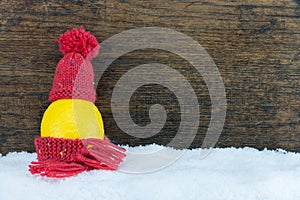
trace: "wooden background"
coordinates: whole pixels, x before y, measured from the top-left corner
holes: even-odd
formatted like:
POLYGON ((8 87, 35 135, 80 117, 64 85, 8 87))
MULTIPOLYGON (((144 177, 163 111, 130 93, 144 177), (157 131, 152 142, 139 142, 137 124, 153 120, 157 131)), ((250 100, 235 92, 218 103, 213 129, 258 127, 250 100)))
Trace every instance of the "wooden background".
MULTIPOLYGON (((47 100, 52 83, 55 67, 62 56, 54 39, 68 29, 82 25, 96 36, 99 42, 128 29, 152 26, 170 28, 190 36, 204 47, 214 60, 223 78, 226 89, 228 106, 226 120, 222 134, 217 144, 218 147, 234 146, 239 147, 249 146, 261 149, 266 147, 270 149, 282 148, 291 151, 300 151, 300 1, 288 0, 241 0, 229 1, 225 0, 173 1, 168 0, 150 1, 131 0, 75 1, 67 0, 63 1, 53 0, 38 1, 28 0, 0 0, 0 152, 4 154, 11 151, 34 151, 33 139, 39 135, 39 127, 42 115, 49 104, 47 100)), ((115 143, 135 145, 153 143, 166 144, 175 136, 180 120, 180 109, 176 97, 166 88, 156 85, 146 85, 137 90, 131 100, 131 116, 136 123, 142 125, 149 123, 147 110, 152 103, 159 103, 164 105, 168 113, 167 123, 161 132, 155 136, 145 139, 134 138, 123 132, 117 127, 112 117, 110 105, 110 96, 115 83, 128 69, 138 65, 153 62, 163 63, 177 70, 186 77, 195 89, 201 108, 201 119, 198 134, 191 147, 200 147, 210 119, 210 101, 207 88, 201 77, 192 66, 177 55, 167 52, 150 49, 143 49, 126 54, 115 61, 105 73, 97 87, 98 99, 96 103, 103 115, 107 134, 115 143)))

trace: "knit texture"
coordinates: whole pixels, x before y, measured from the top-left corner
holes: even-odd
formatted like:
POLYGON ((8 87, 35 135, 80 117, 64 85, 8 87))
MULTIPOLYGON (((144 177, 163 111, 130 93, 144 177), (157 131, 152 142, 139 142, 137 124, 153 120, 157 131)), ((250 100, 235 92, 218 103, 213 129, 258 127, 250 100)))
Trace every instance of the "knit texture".
POLYGON ((93 138, 81 140, 77 139, 75 140, 71 139, 43 137, 40 137, 35 139, 36 152, 38 157, 38 162, 33 162, 29 165, 31 174, 39 174, 43 176, 51 177, 56 178, 60 178, 72 176, 82 172, 97 169, 112 170, 116 170, 124 157, 125 157, 125 150, 113 144, 106 138, 103 140, 93 138))
POLYGON ((95 103, 96 98, 96 94, 94 88, 94 75, 93 68, 91 63, 91 59, 97 56, 100 46, 94 36, 80 27, 80 29, 73 29, 68 31, 63 34, 56 40, 59 44, 60 50, 64 55, 64 56, 59 62, 56 68, 55 73, 54 79, 51 91, 49 97, 49 101, 53 102, 58 99, 71 99, 69 98, 87 100, 95 103))
POLYGON ((77 53, 68 53, 60 60, 56 68, 55 73, 53 84, 50 93, 49 97, 49 101, 53 102, 59 99, 81 99, 89 101, 94 103, 96 99, 96 93, 94 89, 94 76, 92 64, 89 60, 84 58, 81 54, 77 53))

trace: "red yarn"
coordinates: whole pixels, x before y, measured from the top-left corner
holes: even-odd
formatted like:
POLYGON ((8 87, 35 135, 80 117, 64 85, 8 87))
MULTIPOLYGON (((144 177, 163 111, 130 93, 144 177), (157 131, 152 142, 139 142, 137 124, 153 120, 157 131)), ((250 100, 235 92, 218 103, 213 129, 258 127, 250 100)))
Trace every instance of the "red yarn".
POLYGON ((59 138, 52 138, 48 137, 42 138, 40 137, 35 139, 36 150, 38 158, 38 162, 32 162, 29 167, 30 167, 29 171, 33 174, 38 174, 49 177, 60 178, 76 175, 84 171, 87 171, 95 169, 116 170, 124 157, 125 157, 125 150, 114 144, 113 144, 106 138, 103 140, 93 138, 81 140, 77 139, 76 140, 59 138))
POLYGON ((96 99, 96 93, 94 89, 94 74, 92 65, 90 61, 93 57, 97 56, 100 47, 95 37, 91 34, 80 27, 80 29, 73 29, 68 31, 61 35, 59 39, 55 40, 60 43, 60 49, 64 56, 57 64, 52 88, 50 92, 49 99, 52 102, 59 99, 81 99, 93 102, 94 103, 96 99))
POLYGON ((79 30, 74 28, 71 30, 67 31, 63 34, 57 39, 55 40, 59 43, 60 47, 60 51, 65 55, 68 53, 73 53, 73 52, 81 54, 84 58, 91 59, 97 56, 98 53, 100 48, 96 38, 89 32, 86 32, 81 26, 79 30))
POLYGON ((76 175, 88 169, 84 166, 80 164, 72 163, 66 163, 58 162, 48 163, 44 161, 40 162, 41 161, 37 162, 31 162, 30 168, 29 171, 33 174, 40 174, 41 176, 45 176, 53 178, 64 178, 76 175))
POLYGON ((96 93, 94 89, 94 76, 93 67, 90 61, 83 58, 84 57, 77 53, 69 53, 62 58, 57 65, 54 78, 52 88, 49 97, 49 101, 53 102, 59 99, 81 99, 89 101, 94 103, 96 99, 96 93))

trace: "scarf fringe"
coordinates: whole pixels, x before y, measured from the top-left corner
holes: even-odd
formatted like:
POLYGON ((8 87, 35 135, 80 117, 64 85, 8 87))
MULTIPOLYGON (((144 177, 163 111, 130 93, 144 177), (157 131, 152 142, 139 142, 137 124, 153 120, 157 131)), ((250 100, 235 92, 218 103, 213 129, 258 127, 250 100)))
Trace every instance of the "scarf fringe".
POLYGON ((125 156, 126 156, 125 152, 126 150, 110 142, 107 137, 103 140, 92 138, 82 140, 84 147, 79 150, 76 154, 75 159, 71 162, 65 162, 48 160, 42 161, 32 162, 29 166, 29 171, 33 174, 39 174, 43 176, 54 178, 64 178, 76 175, 84 171, 89 171, 94 169, 111 170, 117 170, 119 165, 122 161, 125 156))

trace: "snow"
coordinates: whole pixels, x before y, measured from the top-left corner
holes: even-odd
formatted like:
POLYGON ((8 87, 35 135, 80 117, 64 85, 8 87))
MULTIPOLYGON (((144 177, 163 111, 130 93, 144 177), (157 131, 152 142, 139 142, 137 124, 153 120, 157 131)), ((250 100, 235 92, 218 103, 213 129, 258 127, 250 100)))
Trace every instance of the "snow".
MULTIPOLYGON (((23 152, 19 153, 9 153, 8 155, 0 157, 0 177, 1 181, 0 190, 0 199, 10 200, 27 199, 68 199, 72 200, 81 199, 85 199, 89 200, 98 199, 103 200, 107 199, 111 200, 118 199, 130 200, 139 199, 165 199, 184 200, 188 199, 221 200, 283 200, 300 200, 300 153, 294 153, 282 151, 272 151, 268 150, 260 151, 250 148, 236 149, 238 148, 226 148, 224 149, 214 149, 205 159, 200 159, 200 153, 204 150, 196 149, 186 151, 177 161, 165 168, 149 173, 126 173, 122 171, 95 171, 85 172, 77 176, 65 179, 51 179, 33 175, 28 172, 28 164, 32 161, 36 159, 36 154, 23 152)), ((161 149, 163 147, 156 145, 150 145, 143 147, 127 147, 129 152, 141 152, 145 154, 152 151, 161 149)), ((126 160, 122 165, 126 167, 126 160)), ((140 164, 137 160, 136 165, 140 164)))

